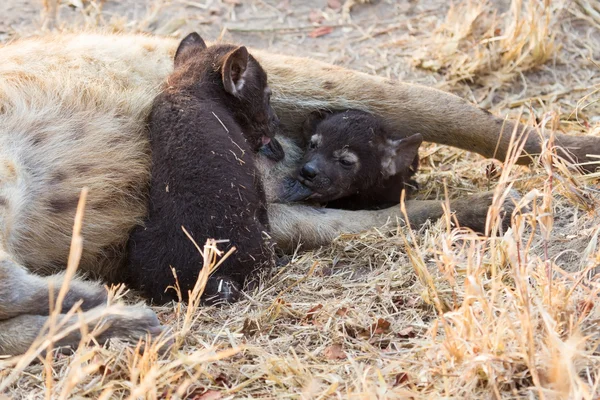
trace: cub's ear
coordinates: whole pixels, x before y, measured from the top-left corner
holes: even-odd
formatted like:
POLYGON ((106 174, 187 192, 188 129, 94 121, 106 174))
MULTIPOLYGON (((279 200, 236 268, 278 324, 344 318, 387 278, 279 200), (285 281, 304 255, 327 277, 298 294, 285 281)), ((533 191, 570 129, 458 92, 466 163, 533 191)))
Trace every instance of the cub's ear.
POLYGON ((226 55, 225 58, 222 69, 222 78, 225 90, 232 95, 239 97, 242 89, 244 85, 249 56, 247 49, 243 46, 241 46, 226 55))
POLYGON ((382 171, 385 178, 401 173, 411 168, 414 168, 418 155, 418 150, 423 140, 423 138, 420 132, 409 137, 400 139, 386 139, 380 146, 380 150, 383 154, 382 161, 382 171))
POLYGON ((175 68, 182 64, 189 59, 191 55, 198 51, 204 51, 207 47, 205 43, 198 33, 192 32, 185 37, 180 43, 176 51, 174 60, 175 68))
POLYGON ((306 147, 308 144, 312 135, 315 133, 317 127, 329 114, 329 112, 322 110, 318 110, 316 111, 312 111, 306 119, 303 124, 302 129, 302 135, 303 145, 306 147))

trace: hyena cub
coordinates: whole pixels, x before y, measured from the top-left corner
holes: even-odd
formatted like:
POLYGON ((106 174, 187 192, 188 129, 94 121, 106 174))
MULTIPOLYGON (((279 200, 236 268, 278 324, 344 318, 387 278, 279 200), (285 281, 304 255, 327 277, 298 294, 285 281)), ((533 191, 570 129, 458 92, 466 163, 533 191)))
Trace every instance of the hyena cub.
POLYGON ((381 119, 372 114, 357 110, 348 110, 331 114, 315 113, 307 120, 304 126, 305 136, 308 140, 308 146, 296 176, 288 181, 286 191, 288 201, 311 200, 334 208, 355 210, 362 209, 376 209, 398 204, 402 190, 409 190, 416 187, 416 182, 411 179, 418 167, 418 149, 422 142, 422 136, 417 134, 401 139, 394 139, 383 125, 381 119))
POLYGON ((281 148, 273 138, 278 121, 270 105, 270 92, 265 71, 243 46, 221 45, 207 46, 197 33, 192 33, 183 40, 176 51, 173 74, 168 77, 166 89, 155 100, 149 120, 152 161, 148 214, 145 224, 134 229, 128 244, 131 286, 141 290, 157 303, 177 299, 176 292, 168 288, 176 283, 171 268, 175 269, 182 294, 186 297, 195 284, 202 265, 202 256, 182 230, 182 225, 200 246, 207 238, 226 239, 237 249, 208 281, 204 300, 233 302, 249 274, 256 269, 272 263, 272 251, 262 235, 268 227, 266 202, 261 180, 255 168, 255 155, 260 151, 276 160, 282 158, 281 148))

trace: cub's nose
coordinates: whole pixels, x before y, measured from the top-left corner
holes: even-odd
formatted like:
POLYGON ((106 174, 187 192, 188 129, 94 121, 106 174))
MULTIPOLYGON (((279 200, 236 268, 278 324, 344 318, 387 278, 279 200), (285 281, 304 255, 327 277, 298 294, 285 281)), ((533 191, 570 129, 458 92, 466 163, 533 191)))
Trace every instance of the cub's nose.
POLYGON ((302 167, 301 172, 301 176, 305 178, 306 179, 310 180, 314 179, 317 175, 318 171, 317 170, 314 166, 309 163, 307 163, 302 167))

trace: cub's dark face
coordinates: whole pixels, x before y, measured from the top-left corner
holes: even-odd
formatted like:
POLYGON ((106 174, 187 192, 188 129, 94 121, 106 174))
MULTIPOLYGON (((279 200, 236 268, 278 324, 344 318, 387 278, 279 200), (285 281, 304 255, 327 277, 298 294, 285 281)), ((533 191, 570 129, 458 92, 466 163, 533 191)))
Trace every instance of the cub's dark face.
POLYGON ((383 131, 378 119, 366 113, 348 111, 329 116, 317 123, 313 133, 309 135, 307 149, 297 176, 298 181, 313 192, 308 198, 323 202, 330 201, 351 195, 375 185, 383 176, 381 172, 382 153, 379 149, 381 144, 379 139, 383 136, 383 131))
POLYGON ((270 103, 271 93, 267 80, 267 74, 254 57, 250 55, 244 46, 220 45, 207 46, 197 33, 192 33, 182 40, 175 56, 175 69, 174 80, 177 81, 177 72, 181 70, 181 81, 190 86, 190 89, 208 93, 219 92, 225 95, 224 102, 242 129, 245 137, 255 152, 259 151, 271 159, 278 161, 284 156, 282 147, 274 137, 279 130, 279 120, 270 103))
POLYGON ((310 199, 323 203, 360 193, 365 193, 382 185, 385 180, 392 177, 403 179, 410 176, 415 172, 418 161, 418 149, 423 139, 419 133, 403 139, 395 139, 388 135, 379 118, 374 115, 356 110, 348 110, 343 112, 324 115, 320 113, 313 114, 306 122, 304 127, 305 135, 308 139, 307 149, 296 176, 285 181, 280 196, 281 201, 297 201, 310 199))

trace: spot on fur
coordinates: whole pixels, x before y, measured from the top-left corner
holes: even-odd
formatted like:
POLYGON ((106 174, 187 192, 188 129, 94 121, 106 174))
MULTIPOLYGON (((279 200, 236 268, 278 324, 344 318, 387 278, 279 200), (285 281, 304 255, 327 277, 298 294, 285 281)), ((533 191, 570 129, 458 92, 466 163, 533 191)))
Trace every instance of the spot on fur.
POLYGON ((67 177, 67 174, 63 171, 56 171, 52 173, 50 177, 50 184, 55 185, 59 184, 64 181, 67 177))
POLYGON ((93 165, 89 164, 77 164, 74 169, 79 174, 84 174, 90 171, 93 167, 93 165))
POLYGON ((34 146, 38 146, 41 144, 45 144, 43 143, 47 140, 47 136, 45 134, 41 133, 38 133, 34 135, 32 139, 32 143, 34 146))
POLYGON ((51 212, 56 213, 74 212, 78 204, 79 200, 79 196, 75 196, 71 197, 59 197, 50 199, 48 205, 51 212))
POLYGON ((334 82, 329 81, 325 81, 324 83, 323 81, 322 88, 325 90, 331 90, 337 86, 334 82))

